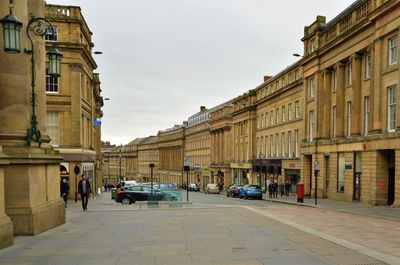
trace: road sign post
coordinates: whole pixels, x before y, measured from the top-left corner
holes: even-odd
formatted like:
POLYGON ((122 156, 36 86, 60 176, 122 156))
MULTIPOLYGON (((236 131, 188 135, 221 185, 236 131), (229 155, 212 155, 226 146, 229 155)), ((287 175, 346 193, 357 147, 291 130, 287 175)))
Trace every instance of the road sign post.
POLYGON ((187 197, 187 201, 189 201, 189 179, 190 163, 190 158, 188 157, 184 157, 184 166, 183 168, 186 173, 186 187, 187 197))
POLYGON ((318 160, 315 160, 314 164, 314 168, 315 182, 315 189, 314 193, 315 199, 315 205, 317 205, 317 177, 319 176, 320 168, 320 164, 318 160))

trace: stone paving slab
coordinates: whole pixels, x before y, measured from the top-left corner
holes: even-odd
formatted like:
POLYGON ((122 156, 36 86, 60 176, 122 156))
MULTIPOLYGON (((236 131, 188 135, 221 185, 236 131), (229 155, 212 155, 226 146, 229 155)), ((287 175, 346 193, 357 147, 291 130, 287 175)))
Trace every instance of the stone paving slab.
POLYGON ((189 265, 248 264, 294 264, 298 265, 331 264, 353 265, 358 264, 385 264, 377 259, 371 258, 365 249, 351 250, 277 220, 264 215, 262 211, 269 210, 272 206, 247 209, 240 206, 196 205, 189 207, 165 209, 133 209, 100 199, 89 201, 89 211, 82 212, 79 204, 69 204, 67 211, 67 224, 33 237, 16 237, 15 245, 0 251, 0 265, 25 264, 33 265, 40 264, 76 264, 80 265, 103 264, 185 264, 189 265), (364 263, 353 263, 359 261, 364 263))
POLYGON ((273 199, 268 198, 268 196, 264 196, 264 200, 276 203, 290 204, 299 206, 314 207, 342 212, 352 213, 355 214, 383 218, 391 220, 400 220, 400 208, 393 208, 389 206, 375 206, 363 203, 355 202, 340 201, 334 200, 317 198, 317 205, 315 205, 315 198, 304 198, 304 203, 298 203, 296 195, 287 196, 280 197, 273 199))
MULTIPOLYGON (((370 217, 367 222, 381 224, 369 227, 365 225, 364 216, 358 216, 362 219, 358 224, 353 215, 345 217, 348 213, 327 212, 317 208, 309 208, 306 212, 302 208, 300 212, 296 207, 286 206, 290 209, 271 207, 257 210, 249 207, 245 207, 249 210, 259 212, 267 217, 296 228, 307 233, 312 234, 341 246, 343 246, 341 255, 333 255, 335 262, 343 263, 342 257, 347 257, 346 250, 351 249, 368 256, 360 258, 364 262, 355 264, 372 264, 375 259, 383 261, 389 264, 400 264, 400 254, 398 250, 394 252, 389 252, 390 249, 385 246, 400 246, 400 243, 394 243, 391 241, 400 242, 399 237, 394 235, 400 235, 400 228, 397 232, 398 227, 394 226, 393 229, 388 229, 390 222, 394 222, 394 225, 398 223, 390 220, 381 219, 370 217), (374 234, 375 242, 359 240, 358 234, 365 233, 374 234), (393 235, 389 238, 382 231, 390 230, 393 235), (337 237, 335 233, 339 233, 341 237, 337 237), (330 226, 336 228, 330 230, 330 226), (341 219, 348 220, 345 222, 341 219)), ((325 255, 329 255, 326 248, 323 248, 319 251, 325 255)), ((336 254, 338 250, 332 252, 336 254)), ((318 247, 313 249, 315 251, 318 247)))

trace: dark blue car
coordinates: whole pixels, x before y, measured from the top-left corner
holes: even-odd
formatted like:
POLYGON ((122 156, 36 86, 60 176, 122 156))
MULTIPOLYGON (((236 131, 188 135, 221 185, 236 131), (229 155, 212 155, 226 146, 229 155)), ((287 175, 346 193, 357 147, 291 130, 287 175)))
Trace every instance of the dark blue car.
POLYGON ((256 185, 245 185, 240 191, 239 197, 242 198, 249 199, 247 198, 252 198, 261 200, 262 198, 262 191, 260 186, 256 185))

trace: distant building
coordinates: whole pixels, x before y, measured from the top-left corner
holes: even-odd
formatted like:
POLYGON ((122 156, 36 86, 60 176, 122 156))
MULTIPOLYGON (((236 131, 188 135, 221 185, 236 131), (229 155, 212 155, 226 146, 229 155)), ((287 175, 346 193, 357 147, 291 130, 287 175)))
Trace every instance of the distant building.
POLYGON ((150 182, 153 176, 153 182, 159 182, 159 177, 158 173, 159 169, 159 157, 158 140, 158 136, 149 136, 139 143, 138 148, 138 179, 136 179, 140 182, 150 182), (150 168, 150 164, 154 165, 153 169, 150 168))
POLYGON ((291 185, 291 192, 296 192, 297 186, 301 179, 300 141, 303 130, 302 114, 303 98, 303 87, 302 70, 300 61, 271 77, 255 89, 257 94, 256 111, 256 148, 255 157, 253 157, 253 183, 258 184, 266 190, 269 182, 284 182, 288 181, 291 185))
MULTIPOLYGON (((184 157, 188 159, 190 164, 189 183, 195 183, 199 185, 203 188, 209 183, 213 183, 213 180, 209 170, 210 160, 210 140, 209 123, 211 110, 206 109, 204 106, 200 106, 200 111, 188 118, 188 125, 185 131, 185 140, 184 157)), ((187 182, 185 174, 184 183, 187 182)))
POLYGON ((213 176, 212 183, 223 183, 227 187, 229 185, 234 183, 232 172, 230 164, 233 159, 233 127, 232 118, 233 106, 231 100, 214 108, 210 113, 211 117, 209 122, 210 138, 210 175, 213 176))
POLYGON ((182 125, 175 125, 174 127, 158 132, 158 139, 159 161, 159 168, 158 173, 160 182, 169 183, 174 183, 182 185, 185 181, 183 178, 183 164, 185 141, 185 132, 186 122, 182 125))

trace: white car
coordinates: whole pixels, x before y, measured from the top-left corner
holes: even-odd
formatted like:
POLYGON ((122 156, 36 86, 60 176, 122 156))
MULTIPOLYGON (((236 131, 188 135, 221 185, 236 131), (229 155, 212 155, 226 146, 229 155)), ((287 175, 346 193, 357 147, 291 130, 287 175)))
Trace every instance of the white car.
POLYGON ((220 193, 219 186, 216 184, 210 183, 212 184, 207 184, 207 187, 205 192, 208 194, 212 193, 214 194, 218 194, 220 193))

